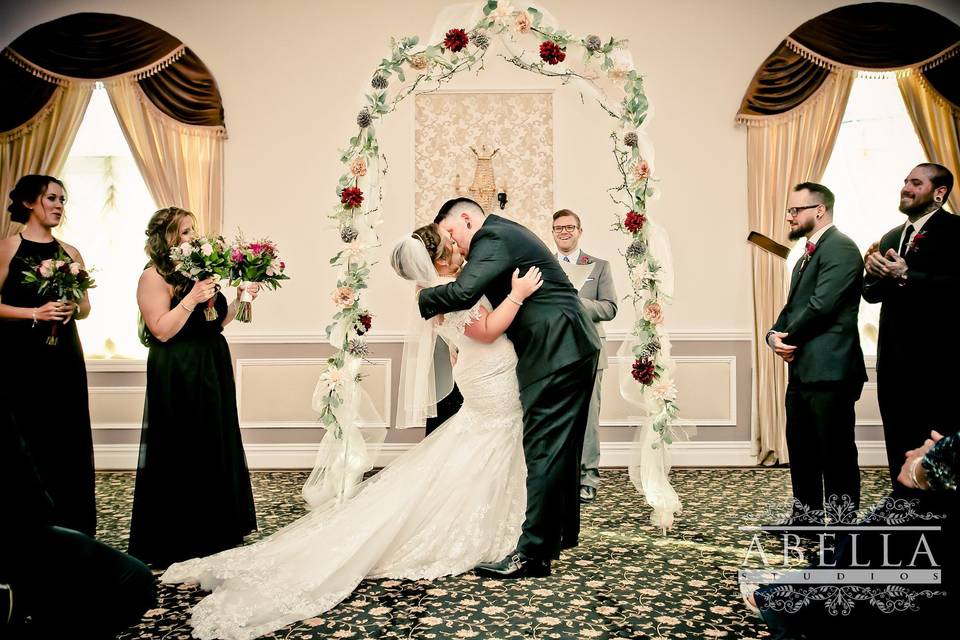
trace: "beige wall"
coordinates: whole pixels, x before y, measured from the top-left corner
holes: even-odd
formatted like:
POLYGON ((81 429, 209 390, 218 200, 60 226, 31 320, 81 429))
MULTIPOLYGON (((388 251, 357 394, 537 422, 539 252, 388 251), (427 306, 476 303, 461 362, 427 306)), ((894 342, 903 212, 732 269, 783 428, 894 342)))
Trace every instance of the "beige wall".
MULTIPOLYGON (((0 46, 35 24, 77 11, 116 12, 148 21, 185 41, 211 68, 223 95, 228 131, 225 168, 226 232, 242 228, 247 235, 269 234, 279 242, 293 279, 278 293, 267 294, 257 305, 255 324, 230 328, 236 357, 290 357, 322 351, 316 343, 334 308, 328 299, 335 277, 326 262, 339 242, 325 215, 335 201, 334 188, 341 169, 337 151, 356 130, 354 120, 373 68, 386 53, 390 36, 429 35, 437 13, 448 4, 441 0, 329 2, 317 0, 164 0, 7 0, 0 3, 0 46)), ((574 33, 627 38, 656 113, 649 131, 656 147, 656 168, 663 196, 648 209, 671 235, 677 280, 675 300, 666 325, 678 338, 677 351, 691 357, 738 357, 742 371, 735 392, 743 407, 726 439, 749 439, 749 335, 751 324, 749 261, 746 217, 745 132, 732 121, 743 92, 758 65, 786 34, 804 21, 845 2, 834 0, 747 0, 651 2, 558 0, 544 3, 562 27, 574 33)), ((556 205, 582 212, 586 228, 582 246, 592 253, 616 261, 620 237, 608 230, 615 210, 604 191, 616 181, 608 144, 609 119, 566 87, 521 72, 491 56, 481 77, 466 77, 448 86, 456 90, 556 89, 556 205)), ((413 103, 412 99, 377 130, 391 170, 385 184, 383 237, 388 244, 411 228, 413 219, 413 103)), ((407 327, 412 296, 383 263, 376 268, 369 305, 377 316, 375 332, 388 342, 407 327)), ((960 6, 950 0, 918 2, 960 23, 960 6)), ((623 312, 608 328, 613 338, 629 330, 631 316, 623 312)), ((97 402, 137 401, 132 392, 102 393, 97 402)), ((94 378, 93 386, 133 384, 125 378, 94 378)), ((623 270, 615 270, 619 292, 628 291, 623 270)), ((723 377, 721 364, 708 374, 723 377)), ((679 398, 687 406, 704 400, 679 398)))
MULTIPOLYGON (((0 44, 5 45, 34 24, 77 11, 115 12, 145 20, 186 41, 213 71, 222 92, 230 138, 226 150, 226 230, 241 228, 248 234, 269 232, 283 247, 294 280, 260 307, 250 332, 314 332, 323 329, 332 310, 327 293, 335 276, 324 264, 337 242, 325 219, 340 168, 337 151, 355 130, 354 119, 373 68, 386 53, 389 36, 429 35, 437 13, 449 3, 439 0, 330 2, 318 0, 233 0, 229 3, 203 0, 6 0, 0 4, 0 44)), ((651 128, 663 196, 650 210, 671 234, 677 269, 676 301, 667 323, 672 331, 748 332, 750 327, 747 233, 745 203, 744 131, 734 126, 733 116, 753 71, 784 35, 804 21, 845 2, 834 0, 747 0, 651 2, 556 0, 544 3, 566 30, 627 37, 656 112, 651 128)), ((558 110, 556 204, 584 212, 589 224, 583 243, 595 254, 616 257, 616 237, 606 232, 613 212, 604 190, 614 179, 606 138, 608 120, 562 87, 558 110)), ((412 220, 412 115, 409 106, 392 116, 383 130, 383 148, 390 162, 383 236, 389 241, 408 229, 412 220)), ((452 86, 495 89, 551 85, 493 59, 481 77, 452 86)), ((380 331, 399 332, 405 326, 392 311, 407 304, 397 288, 380 287, 372 300, 380 331)), ((920 2, 960 22, 960 8, 948 0, 920 2)), ((385 267, 378 270, 376 283, 393 282, 385 267)), ((630 322, 622 315, 610 329, 625 330, 630 322)), ((627 289, 621 273, 620 290, 627 289)))

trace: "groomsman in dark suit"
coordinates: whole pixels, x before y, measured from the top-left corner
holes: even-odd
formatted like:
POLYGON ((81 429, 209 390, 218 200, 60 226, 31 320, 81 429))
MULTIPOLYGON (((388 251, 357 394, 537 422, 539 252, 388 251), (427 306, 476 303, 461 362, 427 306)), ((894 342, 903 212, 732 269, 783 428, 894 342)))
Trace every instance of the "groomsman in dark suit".
POLYGON ((611 269, 608 261, 588 255, 580 249, 579 243, 582 233, 581 221, 578 215, 569 209, 561 209, 554 213, 552 223, 553 237, 557 250, 557 259, 564 265, 590 266, 589 274, 583 282, 574 282, 582 305, 589 319, 594 323, 601 341, 601 347, 591 400, 580 463, 580 482, 579 495, 581 503, 589 504, 595 500, 600 481, 599 465, 600 459, 599 422, 602 376, 608 363, 605 334, 602 323, 613 320, 616 315, 618 307, 611 269))
POLYGON ((799 505, 817 511, 824 508, 824 496, 828 501, 828 513, 849 499, 849 508, 859 508, 860 480, 855 434, 855 405, 867 377, 858 332, 858 310, 863 277, 863 260, 855 243, 833 225, 834 195, 826 186, 806 181, 795 186, 788 199, 787 217, 791 239, 806 238, 806 252, 793 269, 787 302, 766 338, 768 345, 789 364, 789 381, 786 396, 786 435, 796 516, 799 505))
POLYGON ((896 481, 906 453, 928 438, 932 429, 946 435, 956 431, 957 366, 960 361, 960 343, 949 329, 957 322, 960 302, 960 219, 942 208, 953 186, 954 177, 948 169, 938 164, 924 163, 914 168, 907 177, 901 190, 899 210, 907 216, 905 223, 889 231, 867 253, 863 298, 871 303, 881 302, 877 362, 878 399, 883 423, 891 482, 895 492, 910 492, 896 481))

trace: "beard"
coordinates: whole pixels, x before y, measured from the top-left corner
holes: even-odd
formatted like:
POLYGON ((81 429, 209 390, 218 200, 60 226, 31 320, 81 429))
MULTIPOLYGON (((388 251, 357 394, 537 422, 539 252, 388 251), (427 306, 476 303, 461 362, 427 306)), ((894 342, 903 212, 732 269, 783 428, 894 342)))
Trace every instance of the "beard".
POLYGON ((917 215, 927 213, 931 208, 931 204, 934 202, 932 194, 927 197, 919 197, 913 200, 912 204, 905 204, 902 198, 899 207, 899 211, 909 216, 917 215))
POLYGON ((789 232, 788 237, 791 240, 796 240, 806 235, 813 230, 815 223, 812 219, 810 221, 797 227, 789 232))

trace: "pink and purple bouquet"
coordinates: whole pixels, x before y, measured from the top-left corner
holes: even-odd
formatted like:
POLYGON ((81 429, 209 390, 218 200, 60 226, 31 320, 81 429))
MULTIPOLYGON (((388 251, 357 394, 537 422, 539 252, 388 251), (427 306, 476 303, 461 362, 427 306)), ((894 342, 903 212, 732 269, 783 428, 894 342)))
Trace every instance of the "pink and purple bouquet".
MULTIPOLYGON (((28 262, 29 270, 24 272, 23 284, 35 288, 40 295, 52 301, 69 302, 78 302, 82 300, 87 290, 96 286, 95 282, 88 271, 78 262, 74 261, 60 248, 54 257, 37 262, 28 262)), ((51 334, 47 337, 46 344, 54 346, 58 344, 58 333, 60 322, 51 322, 51 334)))
MULTIPOLYGON (((197 281, 213 278, 218 284, 220 280, 229 280, 231 273, 231 264, 226 242, 222 236, 200 236, 170 248, 170 257, 175 266, 177 272, 192 280, 197 281)), ((214 297, 207 301, 205 312, 205 320, 212 321, 217 319, 214 297)))
POLYGON ((249 323, 252 319, 252 297, 245 289, 247 284, 256 283, 272 291, 280 287, 280 281, 290 279, 284 272, 286 264, 280 257, 275 243, 267 238, 247 242, 240 235, 230 247, 231 280, 234 285, 240 285, 244 289, 237 307, 236 320, 249 323))

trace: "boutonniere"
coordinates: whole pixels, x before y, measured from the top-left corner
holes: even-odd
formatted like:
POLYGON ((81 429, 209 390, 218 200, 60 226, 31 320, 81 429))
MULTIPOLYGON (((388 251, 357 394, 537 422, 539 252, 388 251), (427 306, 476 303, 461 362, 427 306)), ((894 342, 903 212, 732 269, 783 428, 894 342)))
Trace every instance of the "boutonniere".
POLYGON ((911 253, 915 252, 919 250, 919 246, 922 240, 926 239, 926 233, 922 230, 913 235, 913 236, 909 242, 906 253, 911 253))
POLYGON ((809 241, 806 244, 805 252, 808 259, 813 256, 817 248, 817 244, 809 241))

